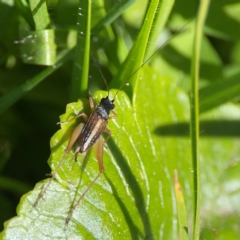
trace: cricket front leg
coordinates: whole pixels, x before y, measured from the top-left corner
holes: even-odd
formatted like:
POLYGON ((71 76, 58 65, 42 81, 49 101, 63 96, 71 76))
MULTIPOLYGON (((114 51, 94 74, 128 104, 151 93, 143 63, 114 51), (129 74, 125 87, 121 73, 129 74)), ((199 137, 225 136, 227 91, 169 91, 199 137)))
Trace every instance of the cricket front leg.
POLYGON ((104 142, 106 143, 109 138, 111 137, 112 133, 110 129, 107 128, 103 131, 108 134, 108 135, 104 142))
POLYGON ((61 121, 56 124, 63 124, 71 122, 71 121, 80 117, 83 117, 84 120, 87 121, 88 117, 85 113, 80 113, 82 114, 79 114, 76 116, 66 121, 61 121))
POLYGON ((112 110, 113 115, 109 116, 108 119, 109 120, 115 119, 119 116, 113 111, 112 110))

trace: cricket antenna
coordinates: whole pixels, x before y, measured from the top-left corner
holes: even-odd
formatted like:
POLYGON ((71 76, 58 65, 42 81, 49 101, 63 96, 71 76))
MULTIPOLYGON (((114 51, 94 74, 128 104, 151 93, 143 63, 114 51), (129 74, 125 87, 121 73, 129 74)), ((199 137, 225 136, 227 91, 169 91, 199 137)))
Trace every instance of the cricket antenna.
MULTIPOLYGON (((98 64, 97 60, 93 60, 95 61, 95 65, 97 68, 102 78, 103 79, 107 89, 108 93, 108 98, 109 96, 109 88, 106 80, 98 64)), ((126 83, 126 82, 122 84, 120 88, 119 88, 114 96, 113 101, 114 101, 116 96, 121 89, 126 85, 128 86, 129 84, 130 83, 126 83)))
POLYGON ((102 78, 103 79, 107 89, 108 93, 108 98, 109 96, 109 88, 106 80, 100 68, 96 59, 93 61, 95 61, 95 65, 97 68, 102 78))
POLYGON ((124 87, 123 86, 127 85, 127 86, 130 84, 126 82, 131 79, 147 62, 161 49, 165 47, 169 42, 181 32, 182 32, 182 31, 191 20, 192 22, 192 19, 189 20, 189 21, 173 34, 166 42, 162 45, 152 54, 133 72, 126 80, 117 91, 113 99, 114 102, 115 98, 120 90, 124 87))
POLYGON ((126 82, 122 84, 120 88, 119 88, 114 96, 113 101, 114 101, 118 93, 125 85, 128 86, 129 86, 129 83, 126 83, 126 82))
MULTIPOLYGON (((130 80, 145 64, 155 55, 156 55, 159 50, 163 48, 174 38, 185 29, 185 27, 195 18, 191 18, 190 20, 185 23, 187 24, 185 24, 172 35, 166 42, 162 45, 153 53, 133 72, 124 82, 121 86, 117 91, 115 95, 114 96, 113 101, 114 101, 118 93, 123 87, 123 86, 127 85, 127 86, 129 85, 128 80, 130 80)), ((96 64, 97 67, 99 72, 101 75, 104 81, 108 91, 108 98, 109 96, 109 88, 106 80, 103 75, 102 71, 100 69, 98 64, 96 64)), ((94 61, 97 62, 97 60, 94 61)))
MULTIPOLYGON (((130 79, 145 65, 159 50, 163 48, 174 38, 180 33, 184 30, 183 29, 195 18, 191 18, 190 20, 185 23, 187 24, 185 24, 172 35, 166 42, 162 45, 152 54, 134 71, 126 80, 125 82, 126 82, 130 79)), ((125 84, 123 84, 118 91, 122 88, 125 84)))

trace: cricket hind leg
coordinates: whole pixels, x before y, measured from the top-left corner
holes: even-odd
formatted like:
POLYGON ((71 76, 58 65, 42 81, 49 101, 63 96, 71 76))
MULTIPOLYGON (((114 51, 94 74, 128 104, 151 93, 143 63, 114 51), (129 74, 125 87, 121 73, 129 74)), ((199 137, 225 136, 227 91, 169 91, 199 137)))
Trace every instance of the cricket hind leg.
POLYGON ((43 199, 44 196, 46 192, 53 180, 54 180, 57 173, 61 166, 65 160, 66 156, 67 156, 68 152, 65 152, 61 160, 57 166, 54 172, 55 173, 51 173, 51 177, 49 181, 42 191, 39 194, 37 198, 33 204, 34 209, 38 204, 41 199, 43 199))
POLYGON ((104 171, 103 160, 103 145, 104 141, 102 137, 100 137, 97 141, 93 147, 96 154, 96 157, 98 162, 99 168, 99 172, 95 178, 94 178, 90 184, 85 190, 74 205, 72 205, 70 209, 67 217, 65 223, 65 225, 66 227, 71 219, 72 215, 74 211, 88 192, 93 186, 96 182, 103 172, 104 171))
POLYGON ((72 134, 68 143, 68 145, 63 156, 61 160, 58 164, 54 171, 51 175, 51 178, 44 189, 41 191, 33 205, 33 207, 35 207, 37 206, 39 201, 43 198, 47 190, 54 179, 58 171, 65 160, 65 159, 67 155, 70 151, 73 145, 76 141, 80 134, 84 125, 83 123, 80 123, 74 130, 72 134))
MULTIPOLYGON (((108 134, 107 138, 104 140, 102 136, 100 137, 94 145, 93 147, 95 152, 98 163, 99 168, 99 172, 95 178, 93 179, 91 183, 85 190, 74 205, 70 208, 68 215, 65 222, 65 225, 66 227, 71 219, 71 218, 74 211, 88 192, 93 186, 104 171, 103 158, 103 146, 106 141, 111 137, 111 130, 107 128, 103 131, 108 134)), ((109 119, 112 119, 117 118, 117 116, 116 114, 109 119)), ((77 155, 78 153, 77 151, 80 149, 76 149, 76 153, 77 155)))

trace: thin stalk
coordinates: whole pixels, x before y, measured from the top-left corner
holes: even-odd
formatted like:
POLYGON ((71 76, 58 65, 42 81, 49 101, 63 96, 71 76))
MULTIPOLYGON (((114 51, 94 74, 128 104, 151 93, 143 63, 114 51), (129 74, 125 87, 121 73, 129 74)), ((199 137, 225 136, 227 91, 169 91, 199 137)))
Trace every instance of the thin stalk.
POLYGON ((193 46, 193 50, 191 74, 192 81, 190 97, 191 105, 191 120, 190 127, 192 146, 193 173, 194 189, 194 233, 193 239, 199 239, 200 229, 200 173, 199 150, 199 92, 199 88, 198 84, 199 80, 199 72, 200 66, 199 61, 200 57, 201 43, 203 28, 209 4, 209 0, 201 0, 200 3, 199 10, 196 22, 194 41, 193 46))

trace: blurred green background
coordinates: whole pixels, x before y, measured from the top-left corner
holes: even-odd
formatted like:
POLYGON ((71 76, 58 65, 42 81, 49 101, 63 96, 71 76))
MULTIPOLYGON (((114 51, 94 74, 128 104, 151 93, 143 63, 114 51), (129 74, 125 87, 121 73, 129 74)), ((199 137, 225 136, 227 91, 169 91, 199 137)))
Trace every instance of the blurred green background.
MULTIPOLYGON (((16 215, 16 207, 22 195, 32 189, 37 182, 44 178, 46 173, 51 172, 46 162, 50 154, 49 143, 51 136, 60 128, 55 124, 59 121, 59 117, 65 110, 66 105, 70 100, 70 87, 72 76, 72 61, 69 60, 25 94, 17 101, 6 109, 1 104, 0 133, 0 204, 1 208, 0 223, 16 215)), ((78 1, 50 0, 45 3, 49 14, 43 22, 38 22, 38 26, 34 25, 32 14, 24 1, 13 1, 1 0, 0 6, 0 92, 2 96, 9 93, 21 85, 32 79, 49 66, 53 65, 57 54, 65 49, 71 49, 75 42, 78 7, 78 1), (55 41, 51 39, 51 30, 48 34, 49 42, 44 42, 40 32, 35 32, 40 42, 34 41, 34 34, 30 31, 43 28, 54 30, 55 41), (34 43, 39 45, 37 52, 32 51, 34 43)), ((218 88, 221 94, 203 103, 203 111, 207 110, 226 102, 231 101, 239 108, 240 56, 240 5, 238 1, 213 1, 209 10, 209 14, 206 24, 203 42, 200 85, 203 89, 199 97, 211 96, 218 88)), ((99 33, 93 37, 91 47, 92 59, 90 63, 89 83, 91 92, 106 88, 92 60, 98 59, 104 76, 110 82, 111 78, 116 74, 119 67, 136 36, 142 21, 147 1, 138 1, 132 7, 127 9, 113 24, 113 38, 106 39, 106 34, 99 33), (114 52, 116 43, 124 40, 123 48, 112 55, 103 53, 107 52, 114 52)), ((155 57, 152 66, 160 70, 163 75, 165 70, 177 83, 179 87, 188 93, 190 86, 190 75, 191 47, 187 44, 193 36, 187 32, 176 37, 155 57)), ((158 42, 152 44, 156 48, 194 16, 197 8, 197 1, 181 1, 177 0, 168 22, 166 28, 158 42)), ((101 10, 108 11, 114 8, 115 1, 106 1, 102 9, 93 6, 93 27, 101 18, 101 10)), ((231 217, 229 222, 221 224, 239 227, 239 217, 231 217)), ((235 137, 239 137, 239 121, 236 120, 235 137)), ((202 237, 213 235, 212 231, 204 230, 202 237)), ((239 157, 233 160, 233 165, 239 165, 239 157)), ((239 191, 238 184, 235 191, 239 191)))

